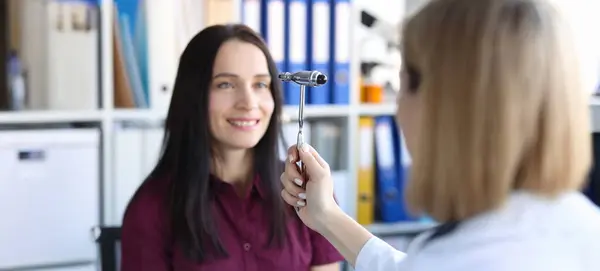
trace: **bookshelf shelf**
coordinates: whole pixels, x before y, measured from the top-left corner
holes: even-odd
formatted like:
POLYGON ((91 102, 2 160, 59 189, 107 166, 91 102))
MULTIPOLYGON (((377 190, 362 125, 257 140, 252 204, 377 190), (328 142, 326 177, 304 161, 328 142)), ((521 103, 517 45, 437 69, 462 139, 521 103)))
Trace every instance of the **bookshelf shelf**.
POLYGON ((0 124, 36 124, 59 123, 81 123, 102 122, 102 111, 77 111, 37 110, 35 111, 24 111, 0 112, 0 124))
POLYGON ((164 111, 153 110, 145 109, 115 109, 111 114, 111 119, 114 121, 161 121, 165 119, 167 114, 166 110, 164 111))
POLYGON ((395 103, 383 103, 381 104, 360 104, 358 108, 359 109, 358 111, 360 116, 378 116, 395 115, 396 110, 396 106, 395 103))
MULTIPOLYGON (((307 105, 304 109, 304 118, 317 118, 340 117, 348 117, 351 107, 347 105, 307 105)), ((298 106, 284 106, 283 111, 284 116, 289 118, 293 120, 297 120, 298 116, 298 106)))

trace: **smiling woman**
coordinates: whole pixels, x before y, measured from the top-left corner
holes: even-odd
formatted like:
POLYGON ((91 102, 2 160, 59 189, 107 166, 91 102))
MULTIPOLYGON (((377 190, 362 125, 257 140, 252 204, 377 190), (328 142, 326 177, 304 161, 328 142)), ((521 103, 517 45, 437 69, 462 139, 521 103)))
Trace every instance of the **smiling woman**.
POLYGON ((283 163, 279 161, 277 139, 280 129, 279 116, 282 108, 281 85, 275 78, 277 73, 274 62, 263 40, 248 27, 241 25, 218 25, 204 29, 191 40, 181 57, 171 103, 165 127, 166 131, 162 155, 157 165, 130 202, 123 221, 122 244, 122 271, 219 270, 277 270, 304 271, 308 270, 337 271, 342 257, 322 236, 303 225, 291 207, 284 206, 279 196, 281 190, 279 177, 283 170, 283 163))

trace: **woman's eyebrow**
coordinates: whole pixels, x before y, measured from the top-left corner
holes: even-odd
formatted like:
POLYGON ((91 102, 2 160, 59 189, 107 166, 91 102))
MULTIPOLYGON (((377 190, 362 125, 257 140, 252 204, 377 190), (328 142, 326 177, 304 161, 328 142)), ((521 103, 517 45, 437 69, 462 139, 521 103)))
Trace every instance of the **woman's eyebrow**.
POLYGON ((239 75, 231 73, 219 73, 215 75, 213 78, 228 77, 238 78, 239 76, 239 75))
POLYGON ((272 76, 269 74, 258 74, 254 76, 255 78, 260 77, 269 78, 272 76))

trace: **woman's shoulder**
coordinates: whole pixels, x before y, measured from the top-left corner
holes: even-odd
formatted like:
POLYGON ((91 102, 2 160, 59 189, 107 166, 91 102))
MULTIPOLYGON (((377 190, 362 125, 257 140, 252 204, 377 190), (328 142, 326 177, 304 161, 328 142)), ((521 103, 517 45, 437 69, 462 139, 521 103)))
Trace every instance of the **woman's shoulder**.
POLYGON ((132 197, 126 209, 123 223, 135 221, 144 223, 148 220, 163 220, 164 216, 166 212, 169 188, 167 179, 163 178, 149 178, 143 182, 132 197))

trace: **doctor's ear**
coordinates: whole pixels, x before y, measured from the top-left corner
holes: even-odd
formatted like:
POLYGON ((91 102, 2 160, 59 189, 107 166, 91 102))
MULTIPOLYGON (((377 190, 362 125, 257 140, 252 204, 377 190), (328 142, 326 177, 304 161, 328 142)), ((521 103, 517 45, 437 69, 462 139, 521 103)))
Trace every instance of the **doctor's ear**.
POLYGON ((408 91, 411 93, 416 93, 421 83, 421 73, 415 67, 411 65, 407 65, 406 70, 408 78, 408 91))

